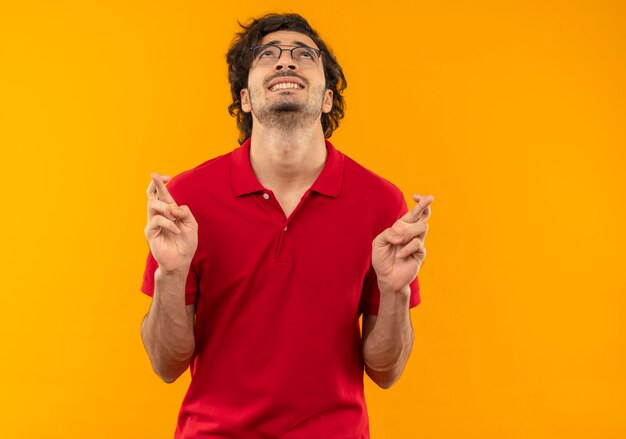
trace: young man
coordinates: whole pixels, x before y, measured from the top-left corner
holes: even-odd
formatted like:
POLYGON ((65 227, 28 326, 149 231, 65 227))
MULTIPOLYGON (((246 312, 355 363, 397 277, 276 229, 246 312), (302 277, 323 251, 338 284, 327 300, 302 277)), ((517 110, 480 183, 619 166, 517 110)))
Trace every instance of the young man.
POLYGON ((227 56, 233 103, 230 107, 241 131, 240 146, 227 154, 212 159, 173 178, 153 173, 148 190, 148 222, 145 232, 150 248, 141 290, 154 298, 140 332, 154 370, 165 382, 173 382, 190 366, 192 379, 179 415, 175 438, 223 437, 234 438, 369 438, 369 425, 363 389, 363 371, 380 386, 387 389, 400 377, 414 342, 409 310, 420 302, 417 274, 425 256, 424 240, 433 196, 413 195, 416 205, 410 212, 398 187, 362 167, 339 151, 327 140, 343 116, 344 73, 327 47, 305 20, 296 14, 271 14, 250 22, 235 38, 227 56), (363 313, 362 337, 358 321, 363 313))

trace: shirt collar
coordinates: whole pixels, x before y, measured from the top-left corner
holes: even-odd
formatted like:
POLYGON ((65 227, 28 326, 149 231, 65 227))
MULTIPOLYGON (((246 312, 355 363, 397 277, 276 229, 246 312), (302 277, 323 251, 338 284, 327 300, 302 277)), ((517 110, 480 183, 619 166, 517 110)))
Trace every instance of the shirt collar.
MULTIPOLYGON (((239 196, 261 191, 266 189, 261 184, 256 177, 252 168, 249 157, 251 138, 249 138, 237 148, 232 151, 231 158, 231 167, 230 171, 231 185, 235 196, 239 196)), ((327 151, 327 158, 322 171, 309 190, 332 197, 337 197, 340 191, 342 182, 344 161, 344 155, 335 149, 331 142, 325 139, 327 151)))

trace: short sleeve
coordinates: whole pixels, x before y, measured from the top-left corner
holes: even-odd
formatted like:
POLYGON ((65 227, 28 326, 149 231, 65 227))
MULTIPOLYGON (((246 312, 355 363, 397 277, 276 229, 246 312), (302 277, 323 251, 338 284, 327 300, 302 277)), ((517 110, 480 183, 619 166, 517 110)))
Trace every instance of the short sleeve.
MULTIPOLYGON (((370 266, 365 278, 364 281, 362 293, 361 310, 363 314, 373 315, 377 315, 380 301, 380 290, 379 290, 377 277, 374 269, 370 261, 370 266)), ((420 293, 420 289, 418 275, 409 285, 410 289, 410 295, 409 308, 413 308, 420 304, 421 300, 420 293)), ((402 196, 400 210, 396 213, 394 221, 404 215, 408 210, 404 197, 402 196)))
MULTIPOLYGON (((143 277, 143 280, 140 288, 142 292, 151 297, 153 297, 154 291, 154 274, 159 265, 149 250, 143 277)), ((195 303, 198 290, 198 277, 194 268, 194 264, 192 263, 187 277, 185 289, 185 301, 187 305, 195 303)))

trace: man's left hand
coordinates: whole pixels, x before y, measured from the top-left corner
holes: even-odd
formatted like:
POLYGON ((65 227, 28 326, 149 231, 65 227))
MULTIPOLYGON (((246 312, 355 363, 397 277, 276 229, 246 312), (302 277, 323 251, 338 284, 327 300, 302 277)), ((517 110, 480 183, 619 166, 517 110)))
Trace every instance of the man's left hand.
POLYGON ((425 196, 414 194, 413 198, 417 203, 414 207, 392 225, 377 236, 372 243, 372 264, 377 276, 379 286, 389 291, 399 292, 403 290, 415 279, 424 260, 426 253, 424 242, 428 229, 428 219, 431 213, 430 205, 435 198, 431 195, 425 196))

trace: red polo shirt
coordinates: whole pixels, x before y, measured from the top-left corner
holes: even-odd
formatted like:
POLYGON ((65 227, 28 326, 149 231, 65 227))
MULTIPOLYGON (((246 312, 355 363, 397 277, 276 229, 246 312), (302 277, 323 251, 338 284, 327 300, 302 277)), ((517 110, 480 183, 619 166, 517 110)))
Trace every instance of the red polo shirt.
MULTIPOLYGON (((186 303, 196 303, 196 350, 190 368, 192 380, 181 407, 175 438, 224 437, 230 438, 355 439, 369 438, 369 426, 363 387, 363 368, 359 319, 361 313, 377 314, 380 293, 371 263, 372 240, 408 210, 402 192, 393 184, 361 166, 326 142, 328 156, 323 170, 288 219, 272 193, 261 185, 255 176, 249 160, 250 143, 249 139, 233 151, 210 160, 173 178, 166 186, 178 204, 188 205, 199 224, 199 242, 186 283, 186 303)), ((152 297, 157 263, 149 253, 141 290, 152 297)), ((420 303, 418 279, 411 283, 410 308, 420 303)))

